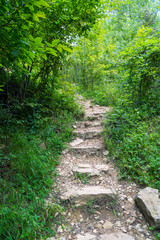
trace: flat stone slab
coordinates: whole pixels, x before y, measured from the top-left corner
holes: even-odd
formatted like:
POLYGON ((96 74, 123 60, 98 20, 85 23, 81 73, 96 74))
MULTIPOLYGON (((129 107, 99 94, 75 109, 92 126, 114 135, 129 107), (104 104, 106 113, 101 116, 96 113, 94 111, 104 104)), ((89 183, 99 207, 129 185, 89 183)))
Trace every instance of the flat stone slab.
POLYGON ((85 121, 77 122, 76 124, 76 128, 82 128, 97 127, 102 126, 102 122, 100 121, 95 121, 97 120, 93 121, 85 121))
POLYGON ((70 144, 71 147, 74 147, 82 143, 83 143, 83 139, 78 138, 76 139, 72 142, 70 144))
POLYGON ((115 196, 116 194, 114 190, 112 189, 108 189, 101 186, 86 186, 79 189, 73 190, 75 189, 72 189, 60 196, 62 201, 67 200, 68 200, 73 203, 74 203, 78 206, 82 206, 85 205, 88 201, 93 200, 93 201, 101 203, 102 202, 109 202, 115 200, 115 196))
POLYGON ((82 235, 78 234, 77 236, 77 240, 96 240, 97 239, 95 235, 92 235, 88 233, 84 234, 86 235, 82 235))
POLYGON ((74 174, 75 173, 86 174, 90 176, 98 176, 100 175, 100 171, 97 171, 99 170, 93 168, 91 165, 87 164, 79 164, 76 166, 74 166, 72 170, 74 174))
POLYGON ((102 125, 102 122, 100 121, 85 121, 84 124, 85 127, 97 127, 102 125))
POLYGON ((75 130, 74 131, 75 134, 79 137, 85 139, 91 139, 93 138, 101 135, 103 131, 103 128, 101 127, 89 127, 87 128, 79 128, 75 130))
POLYGON ((116 232, 118 233, 114 233, 101 235, 100 240, 135 240, 135 238, 134 238, 131 236, 130 236, 127 234, 120 232, 116 232))
POLYGON ((97 105, 91 108, 87 109, 86 109, 85 113, 86 111, 85 118, 87 118, 94 117, 95 119, 99 116, 101 116, 107 112, 111 110, 110 109, 109 107, 102 107, 97 105))
POLYGON ((78 165, 74 166, 72 170, 74 174, 75 173, 86 174, 90 176, 99 176, 101 172, 107 173, 109 169, 108 165, 102 164, 95 165, 94 168, 92 165, 88 164, 76 164, 78 165))
POLYGON ((109 170, 109 169, 108 165, 104 164, 99 164, 94 167, 101 172, 107 173, 109 170))
POLYGON ((79 141, 70 144, 71 148, 71 150, 78 152, 93 153, 99 152, 103 152, 105 148, 104 143, 102 139, 89 139, 81 142, 79 141))
POLYGON ((152 189, 154 188, 147 187, 146 189, 140 190, 135 199, 136 202, 138 207, 140 208, 146 219, 149 223, 150 225, 155 227, 156 228, 160 228, 160 203, 159 194, 157 189, 152 189))

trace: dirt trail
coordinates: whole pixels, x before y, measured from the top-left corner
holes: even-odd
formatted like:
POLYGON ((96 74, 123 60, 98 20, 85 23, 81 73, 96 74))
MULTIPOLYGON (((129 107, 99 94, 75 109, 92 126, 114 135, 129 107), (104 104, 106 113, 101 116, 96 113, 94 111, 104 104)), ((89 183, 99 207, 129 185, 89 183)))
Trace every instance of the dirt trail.
POLYGON ((80 103, 85 107, 85 116, 84 121, 78 122, 75 127, 75 132, 77 137, 70 145, 69 149, 63 152, 62 156, 62 160, 58 168, 59 174, 57 184, 60 194, 60 198, 66 207, 66 210, 64 218, 64 223, 58 227, 56 236, 50 239, 70 240, 74 239, 81 240, 147 240, 155 239, 150 230, 149 232, 149 227, 143 216, 135 204, 134 199, 140 187, 134 183, 130 183, 118 180, 118 171, 113 162, 109 159, 107 149, 105 149, 104 141, 102 136, 103 124, 102 116, 109 110, 109 108, 96 105, 92 106, 90 101, 85 101, 81 100, 80 103))

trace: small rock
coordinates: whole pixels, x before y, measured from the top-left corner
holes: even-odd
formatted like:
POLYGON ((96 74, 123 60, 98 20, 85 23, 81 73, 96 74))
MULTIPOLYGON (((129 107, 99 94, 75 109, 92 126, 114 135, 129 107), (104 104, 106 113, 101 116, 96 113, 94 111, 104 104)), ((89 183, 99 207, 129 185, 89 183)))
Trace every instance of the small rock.
POLYGON ((121 224, 121 222, 120 221, 116 221, 115 224, 116 226, 120 226, 121 224))
POLYGON ((130 197, 129 196, 128 201, 133 204, 134 203, 134 199, 130 197))
POLYGON ((143 232, 143 230, 142 230, 140 225, 136 225, 135 228, 135 230, 136 228, 138 232, 143 232))
POLYGON ((127 230, 124 228, 120 229, 125 233, 127 233, 127 230))
POLYGON ((133 221, 134 223, 135 219, 128 219, 127 218, 126 223, 130 225, 133 224, 133 221))
POLYGON ((104 153, 103 151, 103 155, 106 156, 110 153, 109 152, 107 149, 104 153))
POLYGON ((109 221, 106 221, 103 226, 103 228, 107 230, 108 229, 112 228, 113 224, 109 221))
POLYGON ((63 230, 61 226, 59 226, 57 230, 58 233, 62 233, 63 231, 63 230))
POLYGON ((63 156, 64 155, 69 151, 66 149, 64 149, 62 152, 63 156))
POLYGON ((102 229, 102 225, 101 224, 97 224, 97 226, 95 226, 99 229, 102 229))

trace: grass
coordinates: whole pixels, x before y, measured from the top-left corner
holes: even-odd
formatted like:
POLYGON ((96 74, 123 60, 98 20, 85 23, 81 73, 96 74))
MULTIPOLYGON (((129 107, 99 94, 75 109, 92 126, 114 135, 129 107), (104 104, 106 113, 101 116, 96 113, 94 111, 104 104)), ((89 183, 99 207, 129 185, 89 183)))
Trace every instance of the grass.
POLYGON ((88 200, 88 202, 86 204, 85 209, 86 207, 86 212, 91 215, 92 214, 94 214, 97 210, 97 206, 95 200, 90 200, 92 199, 88 200))
POLYGON ((144 186, 148 186, 156 188, 160 191, 160 120, 159 112, 160 110, 159 100, 160 102, 160 96, 153 87, 147 99, 144 97, 140 103, 137 98, 133 98, 132 94, 120 83, 120 79, 115 81, 109 82, 101 86, 97 86, 94 90, 90 90, 85 93, 85 96, 90 97, 95 102, 101 105, 110 106, 112 110, 108 113, 105 120, 105 127, 104 132, 106 147, 110 151, 110 155, 115 161, 119 167, 121 172, 121 178, 126 178, 134 180, 144 186))
MULTIPOLYGON (((61 214, 63 214, 63 208, 57 200, 56 191, 54 184, 57 174, 56 167, 59 162, 59 156, 61 152, 65 147, 66 143, 72 139, 72 125, 76 119, 73 115, 76 114, 68 111, 58 109, 56 113, 49 108, 33 104, 32 106, 27 106, 27 111, 19 112, 19 119, 16 114, 11 116, 5 123, 2 118, 3 125, 1 123, 0 152, 0 173, 1 171, 0 188, 0 239, 5 240, 15 240, 46 239, 54 235, 61 219, 61 214), (52 205, 47 208, 45 199, 47 198, 52 188, 53 194, 52 205), (21 114, 25 112, 25 116, 21 114)), ((75 113, 80 116, 80 112, 78 108, 75 113)))
POLYGON ((75 173, 75 178, 79 180, 80 180, 81 183, 85 184, 89 183, 90 177, 90 175, 85 173, 77 173, 79 172, 75 173))
POLYGON ((160 190, 160 150, 159 146, 160 138, 160 120, 159 116, 150 117, 148 112, 138 109, 130 109, 130 111, 123 109, 116 109, 108 116, 108 120, 106 120, 105 127, 105 139, 107 147, 114 157, 117 163, 120 168, 122 177, 128 177, 145 186, 149 186, 160 190))

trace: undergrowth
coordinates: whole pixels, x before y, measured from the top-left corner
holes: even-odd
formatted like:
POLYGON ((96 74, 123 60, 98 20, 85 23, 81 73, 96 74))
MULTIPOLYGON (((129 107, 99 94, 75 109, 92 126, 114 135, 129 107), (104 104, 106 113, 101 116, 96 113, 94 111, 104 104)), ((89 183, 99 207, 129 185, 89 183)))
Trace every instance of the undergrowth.
POLYGON ((86 98, 90 97, 95 103, 102 105, 111 107, 109 112, 104 120, 105 124, 104 133, 106 146, 109 151, 111 156, 119 167, 121 174, 121 178, 126 178, 134 180, 144 186, 149 186, 160 190, 160 118, 159 114, 160 110, 160 96, 154 88, 146 100, 146 98, 142 99, 141 103, 134 99, 124 86, 117 80, 117 82, 109 83, 104 87, 97 87, 94 91, 90 90, 85 93, 86 98))
POLYGON ((54 184, 57 174, 56 167, 59 162, 59 156, 61 152, 65 147, 66 143, 72 139, 72 125, 76 119, 75 117, 81 117, 82 111, 75 102, 74 94, 69 95, 69 89, 64 92, 63 87, 57 94, 53 94, 53 97, 48 94, 46 98, 26 98, 25 102, 21 103, 15 100, 6 105, 1 102, 0 108, 2 115, 0 115, 1 126, 0 131, 0 171, 1 175, 0 184, 0 239, 5 240, 17 240, 46 239, 54 235, 60 220, 60 216, 63 212, 63 208, 57 200, 56 193, 53 194, 52 205, 48 208, 45 201, 51 190, 55 190, 54 184))
POLYGON ((160 117, 156 115, 151 117, 148 111, 144 111, 144 109, 121 109, 117 108, 110 113, 105 123, 105 135, 106 143, 107 147, 113 156, 120 168, 122 177, 126 177, 128 176, 134 180, 145 186, 148 186, 156 188, 160 190, 160 147, 159 149, 160 141, 160 117))
POLYGON ((93 102, 102 106, 116 106, 119 98, 120 96, 120 92, 118 88, 117 87, 117 83, 113 82, 109 82, 99 86, 95 86, 94 89, 90 89, 86 91, 84 91, 84 89, 79 88, 79 92, 85 96, 87 98, 91 99, 93 102))

